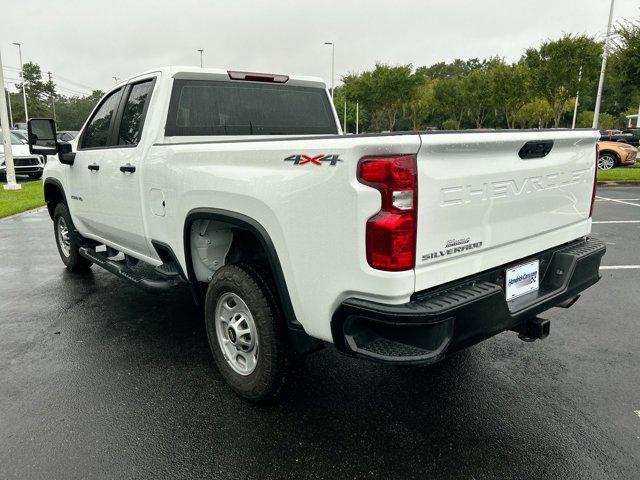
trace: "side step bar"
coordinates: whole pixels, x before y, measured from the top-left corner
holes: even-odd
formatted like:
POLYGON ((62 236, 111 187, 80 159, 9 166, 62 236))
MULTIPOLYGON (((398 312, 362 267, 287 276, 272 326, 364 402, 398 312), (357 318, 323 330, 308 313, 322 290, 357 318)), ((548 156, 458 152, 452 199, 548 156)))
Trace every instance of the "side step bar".
POLYGON ((97 252, 92 248, 85 246, 79 248, 79 254, 99 266, 120 277, 129 281, 145 290, 152 292, 166 292, 185 282, 180 275, 171 276, 167 276, 163 278, 153 278, 144 274, 144 272, 137 272, 128 267, 125 262, 119 261, 111 260, 105 255, 97 252))

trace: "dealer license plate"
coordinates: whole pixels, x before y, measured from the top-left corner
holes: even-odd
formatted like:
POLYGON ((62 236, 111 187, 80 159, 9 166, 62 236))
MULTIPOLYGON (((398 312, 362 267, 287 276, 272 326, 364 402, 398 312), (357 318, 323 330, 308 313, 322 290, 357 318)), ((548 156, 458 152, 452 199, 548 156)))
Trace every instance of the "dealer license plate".
POLYGON ((509 300, 531 292, 539 290, 539 261, 536 260, 531 262, 506 269, 506 299, 509 300))

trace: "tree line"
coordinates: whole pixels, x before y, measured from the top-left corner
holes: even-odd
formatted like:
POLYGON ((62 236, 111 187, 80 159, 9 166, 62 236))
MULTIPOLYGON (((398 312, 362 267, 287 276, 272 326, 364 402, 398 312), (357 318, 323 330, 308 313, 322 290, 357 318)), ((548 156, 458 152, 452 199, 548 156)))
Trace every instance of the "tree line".
MULTIPOLYGON (((342 123, 345 104, 347 111, 347 131, 355 132, 356 102, 359 106, 359 130, 372 132, 402 130, 481 128, 535 128, 571 126, 576 92, 580 92, 576 127, 591 127, 602 55, 603 43, 589 36, 568 34, 558 39, 547 41, 537 48, 528 48, 517 62, 509 63, 500 58, 457 60, 426 66, 376 64, 372 70, 342 76, 343 85, 336 88, 334 101, 342 123)), ((600 129, 625 127, 625 115, 637 113, 640 100, 640 21, 624 21, 618 24, 610 49, 599 122, 600 129)), ((104 92, 97 90, 88 95, 66 96, 59 93, 54 82, 43 80, 42 71, 37 64, 30 62, 24 65, 24 80, 30 117, 51 117, 55 107, 55 116, 59 130, 78 130, 104 92)), ((14 122, 25 121, 22 95, 19 91, 9 94, 14 122)))
MULTIPOLYGON (((604 44, 589 36, 568 34, 558 39, 546 41, 537 48, 528 48, 517 62, 509 63, 500 58, 456 60, 450 63, 442 62, 427 66, 377 64, 370 70, 342 77, 343 85, 336 88, 334 101, 342 123, 345 101, 347 108, 347 132, 355 131, 356 105, 358 101, 360 131, 378 131, 477 128, 522 128, 571 127, 576 94, 580 91, 576 127, 591 127, 604 44)), ((619 24, 610 47, 599 124, 600 128, 618 128, 626 126, 625 115, 637 113, 640 100, 640 22, 625 21, 619 24)))
MULTIPOLYGON (((25 91, 27 100, 27 108, 30 118, 41 117, 55 117, 58 130, 79 130, 92 110, 104 93, 99 90, 95 90, 89 95, 61 95, 56 89, 55 83, 51 80, 44 80, 42 70, 38 64, 29 61, 23 65, 25 91)), ((22 83, 16 84, 18 91, 9 93, 12 117, 14 123, 25 121, 24 103, 22 92, 22 83)))

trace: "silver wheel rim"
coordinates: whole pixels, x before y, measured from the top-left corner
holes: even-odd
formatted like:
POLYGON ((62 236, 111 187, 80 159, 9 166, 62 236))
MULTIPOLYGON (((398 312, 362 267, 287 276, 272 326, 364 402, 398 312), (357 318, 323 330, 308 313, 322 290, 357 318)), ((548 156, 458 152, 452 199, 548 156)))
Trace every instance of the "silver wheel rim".
POLYGON ((226 361, 236 373, 246 376, 252 373, 256 368, 258 356, 258 340, 257 329, 251 313, 247 305, 238 295, 229 292, 221 295, 216 305, 215 314, 215 326, 219 346, 226 361))
POLYGON ((60 216, 57 222, 57 231, 58 241, 60 248, 62 252, 65 257, 69 257, 70 255, 71 244, 69 234, 69 230, 66 223, 64 217, 60 216))
POLYGON ((612 156, 606 155, 604 155, 598 158, 598 168, 602 170, 607 170, 612 169, 615 165, 615 161, 612 156))

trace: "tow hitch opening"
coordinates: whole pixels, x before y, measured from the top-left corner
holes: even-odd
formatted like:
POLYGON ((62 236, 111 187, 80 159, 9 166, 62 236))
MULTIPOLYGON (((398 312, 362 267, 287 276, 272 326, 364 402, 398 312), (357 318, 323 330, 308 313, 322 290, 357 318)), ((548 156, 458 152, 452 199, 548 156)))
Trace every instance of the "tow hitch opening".
POLYGON ((520 339, 527 342, 531 342, 548 337, 550 330, 550 322, 551 321, 537 317, 526 319, 519 328, 515 329, 520 339))

